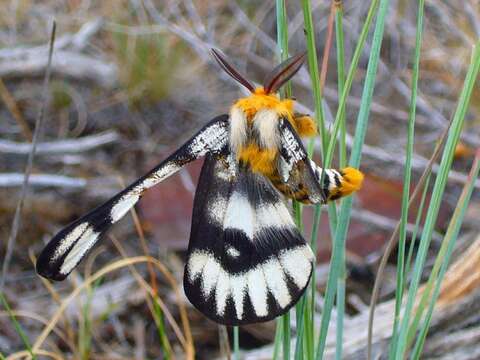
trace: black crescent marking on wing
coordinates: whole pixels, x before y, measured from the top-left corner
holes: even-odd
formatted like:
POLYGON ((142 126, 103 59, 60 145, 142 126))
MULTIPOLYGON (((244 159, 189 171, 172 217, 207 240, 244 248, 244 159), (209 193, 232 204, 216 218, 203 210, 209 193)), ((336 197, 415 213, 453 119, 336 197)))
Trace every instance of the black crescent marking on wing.
POLYGON ((195 198, 192 219, 192 226, 184 277, 184 287, 187 297, 197 309, 209 318, 219 323, 230 325, 236 325, 267 321, 285 313, 296 303, 305 290, 311 275, 313 255, 295 225, 281 196, 266 178, 240 168, 234 176, 229 177, 223 161, 207 155, 201 174, 195 198), (252 224, 247 221, 253 215, 252 224), (254 226, 251 232, 250 225, 254 226))

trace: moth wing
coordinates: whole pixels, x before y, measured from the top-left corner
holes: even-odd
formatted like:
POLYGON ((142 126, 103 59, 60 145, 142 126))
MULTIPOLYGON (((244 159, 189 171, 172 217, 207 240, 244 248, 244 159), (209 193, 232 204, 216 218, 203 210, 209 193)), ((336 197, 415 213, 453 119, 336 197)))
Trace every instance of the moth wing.
POLYGON ((284 183, 292 194, 296 194, 295 199, 311 203, 321 203, 325 202, 326 198, 325 194, 321 186, 304 147, 301 140, 295 130, 287 119, 282 118, 279 123, 280 145, 279 168, 280 175, 284 183))
POLYGON ((179 170, 186 164, 209 153, 218 154, 228 151, 228 115, 221 115, 211 121, 175 152, 148 173, 95 209, 79 219, 73 222, 56 234, 43 250, 38 259, 36 266, 37 272, 44 277, 54 280, 63 280, 71 272, 106 231, 119 220, 135 205, 146 190, 162 181, 179 170))
POLYGON ((216 322, 228 325, 236 325, 267 321, 285 313, 296 303, 307 287, 313 268, 313 253, 297 229, 282 197, 266 177, 241 169, 234 171, 225 165, 230 162, 207 155, 200 178, 194 203, 191 233, 184 277, 184 286, 185 292, 191 303, 202 313, 216 322))

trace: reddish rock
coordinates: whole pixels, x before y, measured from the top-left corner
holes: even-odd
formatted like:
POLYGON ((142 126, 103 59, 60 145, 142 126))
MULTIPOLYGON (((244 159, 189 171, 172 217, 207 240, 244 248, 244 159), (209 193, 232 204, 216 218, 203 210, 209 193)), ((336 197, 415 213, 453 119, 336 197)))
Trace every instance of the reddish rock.
MULTIPOLYGON (((151 238, 160 245, 176 249, 186 249, 188 243, 190 232, 190 226, 194 195, 181 178, 180 173, 178 173, 151 189, 145 194, 140 203, 140 207, 142 223, 150 234, 151 238)), ((198 161, 186 166, 182 171, 186 171, 191 178, 195 189, 203 161, 198 161)))

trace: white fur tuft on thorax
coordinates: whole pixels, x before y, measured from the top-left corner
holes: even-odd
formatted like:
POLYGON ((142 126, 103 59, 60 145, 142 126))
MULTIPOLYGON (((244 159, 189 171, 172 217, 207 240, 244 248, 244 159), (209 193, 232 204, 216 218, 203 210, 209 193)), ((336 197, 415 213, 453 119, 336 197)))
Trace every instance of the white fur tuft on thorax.
POLYGON ((247 129, 248 125, 246 116, 242 109, 236 106, 233 106, 230 111, 230 146, 231 150, 234 154, 238 154, 239 150, 246 144, 247 140, 247 129))
POLYGON ((279 147, 279 140, 280 140, 278 127, 279 121, 277 112, 271 109, 263 109, 258 111, 255 115, 253 119, 253 125, 256 130, 258 134, 259 140, 259 144, 262 148, 273 149, 279 147))

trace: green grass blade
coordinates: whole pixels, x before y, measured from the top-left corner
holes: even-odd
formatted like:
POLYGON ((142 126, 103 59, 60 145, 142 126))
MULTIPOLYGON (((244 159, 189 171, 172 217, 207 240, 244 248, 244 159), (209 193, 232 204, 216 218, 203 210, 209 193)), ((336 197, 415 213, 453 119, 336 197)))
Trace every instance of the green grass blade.
MULTIPOLYGON (((276 9, 277 31, 277 42, 279 50, 279 56, 281 62, 287 59, 289 54, 288 47, 288 23, 286 9, 285 4, 285 0, 276 0, 276 9)), ((281 97, 291 97, 292 90, 291 89, 291 83, 289 80, 280 90, 281 97)))
POLYGON ((346 106, 346 102, 358 67, 358 63, 360 58, 374 17, 377 12, 380 0, 372 0, 365 22, 363 26, 354 52, 346 79, 344 88, 339 100, 338 107, 330 138, 325 158, 325 167, 330 166, 333 158, 337 136, 341 125, 341 119, 345 116, 346 106))
POLYGON ((305 341, 304 343, 305 331, 305 319, 304 315, 307 301, 307 297, 305 293, 295 306, 296 326, 295 333, 296 331, 296 341, 294 350, 293 355, 294 360, 303 360, 305 355, 304 351, 305 341))
POLYGON ((274 342, 274 349, 272 357, 273 360, 277 360, 279 359, 280 347, 282 343, 283 339, 283 329, 282 324, 280 320, 277 320, 276 324, 276 328, 274 342))
POLYGON ((17 333, 20 337, 25 347, 33 360, 37 359, 35 354, 33 353, 31 345, 27 336, 18 322, 5 297, 3 293, 4 292, 0 292, 0 298, 1 302, 9 315, 10 318, 17 333))
MULTIPOLYGON (((323 161, 324 149, 328 143, 327 138, 327 132, 324 119, 324 113, 322 103, 322 93, 319 78, 318 61, 315 42, 315 30, 313 24, 313 20, 311 4, 310 0, 302 0, 302 7, 304 19, 304 26, 306 34, 306 42, 309 72, 311 79, 312 89, 315 108, 315 115, 320 135, 322 147, 321 155, 323 161)), ((313 153, 313 141, 310 141, 308 147, 308 153, 310 157, 313 153)))
POLYGON ((426 219, 414 267, 412 279, 409 289, 404 315, 401 322, 397 348, 395 354, 395 359, 403 359, 407 350, 407 335, 409 331, 410 321, 417 292, 420 281, 423 268, 443 195, 453 159, 454 152, 460 136, 470 99, 480 66, 480 43, 477 43, 474 49, 472 60, 467 72, 463 87, 453 119, 445 147, 437 176, 432 193, 432 197, 426 219))
POLYGON ((90 286, 86 287, 86 292, 87 298, 82 308, 81 315, 79 322, 79 327, 78 346, 80 354, 80 359, 87 359, 91 358, 92 334, 91 307, 92 302, 96 289, 99 287, 103 280, 103 278, 99 278, 90 286))
MULTIPOLYGON (((295 310, 297 333, 297 343, 299 346, 296 345, 295 349, 300 348, 303 343, 303 337, 305 333, 304 329, 303 312, 305 311, 305 307, 302 303, 307 301, 305 293, 300 300, 295 306, 295 310)), ((296 201, 292 201, 295 223, 300 232, 303 232, 302 207, 301 203, 296 201)), ((287 321, 290 327, 290 319, 284 319, 285 322, 284 327, 287 326, 287 321)), ((298 355, 295 351, 295 357, 298 355)), ((290 331, 289 333, 289 339, 290 337, 290 331)))
MULTIPOLYGON (((337 297, 336 301, 337 307, 336 342, 336 346, 335 359, 341 360, 343 353, 343 333, 345 306, 346 279, 345 246, 339 256, 340 269, 339 278, 337 282, 337 297)), ((337 60, 338 94, 342 94, 345 86, 345 65, 344 44, 343 21, 343 13, 342 2, 335 7, 335 24, 336 40, 337 60)), ((345 112, 339 119, 340 124, 339 145, 339 167, 344 168, 347 163, 346 136, 346 119, 345 112)))
POLYGON ((282 316, 282 323, 283 331, 282 329, 283 337, 283 359, 285 360, 290 359, 291 347, 291 338, 290 319, 290 311, 288 312, 282 316))
MULTIPOLYGON (((276 0, 277 37, 277 42, 280 52, 280 60, 283 61, 288 57, 288 25, 285 0, 276 0)), ((281 322, 283 342, 283 359, 286 360, 290 359, 290 344, 291 340, 290 323, 290 313, 288 312, 281 317, 279 321, 281 322)), ((280 91, 281 98, 287 97, 291 97, 291 86, 290 81, 284 85, 280 91)), ((301 210, 300 205, 294 203, 295 212, 297 221, 297 226, 301 225, 301 210)))
MULTIPOLYGON (((350 166, 359 168, 361 157, 361 152, 365 137, 375 82, 377 68, 383 36, 385 19, 389 3, 389 0, 381 0, 379 5, 377 18, 372 43, 370 55, 360 109, 358 115, 354 141, 350 161, 350 166)), ((344 246, 350 219, 350 215, 353 199, 352 197, 348 197, 342 201, 335 237, 325 298, 324 312, 322 315, 321 325, 316 356, 317 360, 322 359, 325 347, 327 334, 335 295, 337 282, 341 273, 341 257, 344 246)), ((347 77, 344 95, 349 90, 348 79, 348 75, 347 77)), ((329 149, 336 139, 333 135, 329 145, 329 149)), ((337 114, 337 118, 342 115, 340 106, 337 114)), ((336 120, 336 126, 340 122, 336 120)), ((349 71, 349 75, 353 72, 349 71)))
POLYGON ((407 259, 405 263, 405 267, 404 278, 406 278, 409 271, 411 267, 411 262, 413 254, 413 250, 414 250, 420 226, 420 223, 423 216, 424 206, 425 206, 431 178, 431 172, 427 178, 424 186, 421 199, 420 204, 417 211, 417 215, 414 228, 412 234, 408 252, 407 259))
POLYGON ((163 353, 165 359, 168 360, 172 358, 172 350, 170 342, 166 331, 164 315, 159 303, 157 296, 153 296, 153 315, 155 318, 155 323, 157 328, 157 332, 160 342, 163 353))
POLYGON ((346 273, 345 256, 345 246, 339 256, 339 276, 337 282, 337 293, 336 297, 337 311, 337 316, 336 339, 336 343, 335 360, 342 360, 343 350, 343 328, 344 324, 345 302, 346 273))
MULTIPOLYGON (((344 43, 343 20, 343 11, 342 4, 340 1, 340 5, 336 6, 335 21, 336 44, 337 56, 338 94, 343 94, 345 86, 345 64, 344 43)), ((346 166, 347 162, 346 139, 346 116, 344 111, 342 115, 339 119, 340 126, 339 149, 339 167, 342 168, 346 166)))
MULTIPOLYGON (((372 348, 373 324, 374 320, 375 308, 378 300, 380 288, 388 259, 397 243, 396 239, 398 238, 399 224, 398 222, 389 240, 387 241, 386 246, 379 264, 370 302, 367 337, 367 359, 371 360, 372 348)), ((409 207, 411 207, 418 197, 422 189, 425 189, 425 184, 430 178, 432 172, 433 166, 437 161, 445 144, 452 123, 450 121, 443 131, 423 172, 410 198, 409 207)))
MULTIPOLYGON (((315 300, 317 291, 316 284, 316 274, 314 270, 312 277, 310 287, 310 297, 309 318, 310 316, 309 327, 307 332, 309 348, 308 350, 312 357, 315 351, 314 336, 315 329, 314 328, 315 300)), ((322 210, 321 206, 315 206, 314 211, 313 223, 310 242, 310 245, 314 254, 317 254, 318 250, 317 242, 318 236, 319 226, 321 218, 322 210)))
MULTIPOLYGON (((327 144, 327 130, 325 124, 324 112, 322 102, 322 91, 320 81, 318 61, 315 38, 315 29, 313 23, 313 18, 311 4, 310 0, 302 0, 302 8, 304 19, 304 26, 306 34, 306 42, 309 72, 311 81, 314 105, 315 117, 320 134, 321 146, 320 154, 323 162, 324 150, 327 144)), ((311 318, 305 325, 309 327, 303 333, 307 337, 306 352, 313 357, 314 349, 314 330, 313 325, 314 309, 316 290, 316 278, 314 270, 310 283, 311 290, 310 293, 310 306, 306 307, 305 311, 309 313, 304 316, 311 318)), ((321 208, 317 205, 314 210, 314 215, 312 232, 310 244, 312 248, 313 253, 317 254, 317 239, 321 208)), ((314 150, 314 139, 308 142, 307 152, 309 157, 312 157, 314 150)), ((298 347, 296 351, 303 351, 298 347)))
POLYGON ((91 321, 90 316, 91 302, 93 297, 94 289, 90 285, 87 289, 87 298, 84 305, 82 307, 81 313, 81 317, 79 321, 78 346, 81 359, 87 359, 90 357, 91 343, 91 321))
MULTIPOLYGON (((302 360, 304 357, 304 353, 303 348, 304 344, 303 339, 304 341, 305 323, 305 319, 304 314, 306 314, 307 296, 303 296, 299 302, 299 306, 296 309, 297 322, 296 325, 296 331, 297 339, 295 347, 294 358, 296 360, 302 360)), ((307 358, 308 360, 308 355, 307 358)))
MULTIPOLYGON (((304 350, 305 350, 304 354, 306 359, 313 359, 314 355, 314 335, 315 331, 314 326, 314 294, 309 298, 305 295, 306 301, 306 308, 304 312, 305 332, 305 339, 304 350)), ((312 287, 315 288, 315 283, 312 283, 312 287)))
POLYGON ((465 185, 449 224, 446 234, 436 258, 427 286, 429 295, 434 282, 436 282, 432 297, 426 295, 425 298, 430 298, 430 303, 423 323, 418 336, 413 352, 413 359, 419 359, 423 348, 436 301, 439 295, 440 287, 449 263, 464 217, 468 205, 470 201, 471 197, 480 168, 480 151, 478 151, 471 169, 468 180, 465 185))
MULTIPOLYGON (((315 43, 315 29, 313 23, 312 9, 310 0, 302 0, 302 6, 304 25, 305 30, 309 73, 313 92, 313 99, 315 107, 315 116, 320 134, 321 146, 320 154, 322 158, 322 163, 327 143, 327 130, 325 124, 325 116, 322 103, 322 88, 321 88, 317 54, 315 43)), ((306 339, 306 352, 309 358, 313 357, 314 351, 314 312, 316 289, 316 277, 314 271, 310 283, 310 300, 304 299, 311 304, 305 308, 306 313, 304 318, 308 318, 305 326, 308 328, 304 332, 306 339)), ((320 205, 315 206, 310 245, 311 245, 313 253, 317 254, 317 239, 321 210, 320 205)), ((313 155, 314 143, 314 139, 311 139, 308 144, 307 150, 309 158, 313 155)))
MULTIPOLYGON (((327 130, 325 124, 325 119, 322 101, 322 90, 320 82, 319 70, 315 38, 315 29, 313 23, 313 17, 311 4, 311 0, 302 0, 302 8, 304 19, 304 26, 306 34, 306 42, 309 72, 311 81, 316 121, 320 133, 321 147, 320 155, 323 163, 323 159, 327 144, 327 130)), ((316 277, 314 271, 310 283, 310 300, 304 300, 311 305, 305 308, 307 321, 305 321, 306 331, 302 332, 306 335, 306 354, 312 359, 314 352, 314 308, 316 292, 316 277)), ((313 253, 317 254, 317 239, 320 216, 322 210, 318 204, 314 210, 314 215, 312 232, 310 244, 312 248, 313 253)), ((307 151, 309 157, 312 157, 314 149, 314 139, 311 139, 308 144, 307 151)), ((335 210, 329 220, 334 219, 335 210)))
POLYGON ((415 125, 416 109, 417 93, 419 74, 420 55, 423 31, 424 4, 424 0, 419 0, 416 30, 416 40, 413 58, 413 63, 411 93, 408 122, 406 152, 406 157, 404 171, 402 200, 399 236, 397 265, 396 296, 394 321, 392 334, 393 346, 390 347, 392 356, 395 351, 398 326, 404 290, 405 259, 406 237, 406 230, 408 219, 408 207, 410 191, 411 175, 411 166, 413 150, 415 125))
POLYGON ((237 326, 233 326, 233 351, 234 357, 233 355, 234 360, 240 360, 239 340, 239 327, 237 326))

